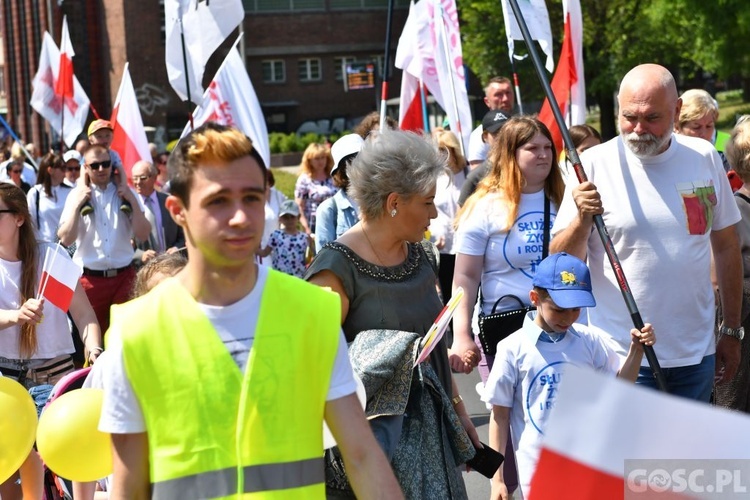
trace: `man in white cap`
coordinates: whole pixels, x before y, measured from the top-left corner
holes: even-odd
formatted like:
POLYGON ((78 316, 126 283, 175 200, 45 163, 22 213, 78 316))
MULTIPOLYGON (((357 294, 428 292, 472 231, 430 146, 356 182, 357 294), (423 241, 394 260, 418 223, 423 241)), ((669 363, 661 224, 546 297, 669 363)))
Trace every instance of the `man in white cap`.
POLYGON ((332 145, 331 152, 334 162, 331 173, 334 183, 339 190, 335 195, 321 203, 316 212, 316 225, 315 238, 316 254, 327 243, 335 240, 347 230, 358 222, 359 218, 358 209, 355 202, 348 196, 347 191, 349 181, 346 171, 348 166, 361 150, 364 141, 359 134, 349 134, 341 137, 332 145))

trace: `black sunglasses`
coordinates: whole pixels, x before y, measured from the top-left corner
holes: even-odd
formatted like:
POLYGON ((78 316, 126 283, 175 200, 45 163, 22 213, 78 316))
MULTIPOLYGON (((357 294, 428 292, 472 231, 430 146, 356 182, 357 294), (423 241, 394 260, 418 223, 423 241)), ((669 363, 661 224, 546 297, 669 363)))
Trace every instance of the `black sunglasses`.
POLYGON ((99 170, 102 168, 106 169, 107 167, 108 169, 111 165, 111 160, 105 160, 107 161, 95 162, 88 164, 89 167, 93 170, 99 170))
POLYGON ((66 167, 66 170, 69 172, 73 172, 80 171, 80 167, 66 167))
POLYGON ((16 211, 15 210, 7 209, 0 209, 0 214, 5 213, 16 213, 16 211))

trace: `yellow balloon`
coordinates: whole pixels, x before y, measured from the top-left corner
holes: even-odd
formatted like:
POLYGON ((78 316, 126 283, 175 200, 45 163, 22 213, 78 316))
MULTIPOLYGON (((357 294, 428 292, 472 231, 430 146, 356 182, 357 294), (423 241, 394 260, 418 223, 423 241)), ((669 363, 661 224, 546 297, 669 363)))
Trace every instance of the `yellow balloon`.
POLYGON ((83 482, 94 481, 105 477, 111 473, 113 467, 110 435, 99 431, 98 427, 103 399, 103 390, 89 388, 74 390, 58 398, 47 407, 40 418, 37 433, 37 449, 48 467, 59 476, 70 480, 83 482))
POLYGON ((37 423, 36 408, 32 399, 26 388, 15 380, 5 377, 0 377, 0 483, 4 482, 18 469, 27 457, 33 446, 37 423))

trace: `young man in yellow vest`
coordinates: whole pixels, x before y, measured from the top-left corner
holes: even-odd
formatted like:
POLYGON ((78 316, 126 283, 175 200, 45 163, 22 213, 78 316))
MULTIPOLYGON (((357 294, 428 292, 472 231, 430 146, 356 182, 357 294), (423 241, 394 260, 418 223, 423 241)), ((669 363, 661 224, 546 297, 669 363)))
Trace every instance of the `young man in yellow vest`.
POLYGON ((242 498, 263 499, 321 499, 325 497, 322 437, 322 423, 325 418, 343 454, 350 479, 359 498, 403 498, 389 464, 373 436, 357 398, 340 323, 340 306, 336 295, 254 263, 263 231, 266 172, 263 161, 245 136, 235 129, 209 124, 195 130, 178 144, 169 161, 171 194, 166 203, 172 217, 185 231, 189 260, 185 269, 138 299, 115 308, 109 337, 110 361, 104 371, 105 396, 100 429, 113 435, 114 471, 111 499, 163 498, 170 499, 242 498))

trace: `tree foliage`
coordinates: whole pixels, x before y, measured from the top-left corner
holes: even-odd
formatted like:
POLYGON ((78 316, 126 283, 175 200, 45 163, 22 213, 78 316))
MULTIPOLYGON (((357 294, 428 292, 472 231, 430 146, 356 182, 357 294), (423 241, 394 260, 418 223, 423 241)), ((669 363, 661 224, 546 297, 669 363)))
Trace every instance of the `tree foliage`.
MULTIPOLYGON (((691 79, 706 72, 714 73, 723 78, 737 74, 750 77, 750 52, 745 50, 742 41, 750 37, 750 12, 744 0, 581 0, 584 28, 584 63, 589 105, 599 105, 601 113, 601 131, 607 137, 614 135, 614 97, 619 81, 628 70, 641 63, 656 62, 669 68, 676 76, 679 84, 690 85, 691 79)), ((465 60, 470 68, 483 81, 497 74, 510 75, 510 66, 501 6, 498 0, 458 0, 465 60)), ((543 98, 542 91, 529 60, 518 63, 524 97, 543 98)), ((554 39, 555 59, 559 56, 563 30, 561 0, 546 0, 554 39)), ((523 42, 517 42, 516 47, 523 46, 523 42)))

